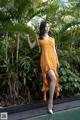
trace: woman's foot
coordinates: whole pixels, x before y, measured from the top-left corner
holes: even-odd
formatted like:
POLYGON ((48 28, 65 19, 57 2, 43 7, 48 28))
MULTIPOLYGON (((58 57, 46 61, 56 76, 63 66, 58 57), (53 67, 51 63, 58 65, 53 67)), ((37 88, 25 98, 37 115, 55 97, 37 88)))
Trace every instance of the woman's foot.
POLYGON ((54 110, 53 101, 49 100, 48 101, 48 112, 51 114, 53 114, 54 110))
POLYGON ((52 109, 48 109, 48 112, 51 114, 53 114, 53 110, 52 109))
POLYGON ((48 112, 51 114, 53 114, 53 105, 49 103, 48 104, 48 112))

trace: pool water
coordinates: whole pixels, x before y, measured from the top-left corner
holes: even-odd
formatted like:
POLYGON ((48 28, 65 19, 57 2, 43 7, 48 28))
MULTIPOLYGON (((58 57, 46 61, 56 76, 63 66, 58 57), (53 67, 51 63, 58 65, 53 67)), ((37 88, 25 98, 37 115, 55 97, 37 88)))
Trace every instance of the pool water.
POLYGON ((57 112, 56 111, 53 115, 47 114, 38 116, 26 119, 27 120, 80 120, 80 107, 76 107, 78 108, 74 108, 70 109, 57 112))

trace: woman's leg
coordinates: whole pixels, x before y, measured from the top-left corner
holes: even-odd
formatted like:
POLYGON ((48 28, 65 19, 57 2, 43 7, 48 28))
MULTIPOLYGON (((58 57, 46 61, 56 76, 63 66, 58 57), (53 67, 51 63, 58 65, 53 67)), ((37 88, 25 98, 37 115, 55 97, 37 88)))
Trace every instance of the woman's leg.
POLYGON ((50 86, 49 97, 48 106, 48 110, 52 110, 53 104, 53 98, 56 84, 56 77, 53 70, 49 70, 48 73, 49 76, 51 80, 50 82, 50 86))

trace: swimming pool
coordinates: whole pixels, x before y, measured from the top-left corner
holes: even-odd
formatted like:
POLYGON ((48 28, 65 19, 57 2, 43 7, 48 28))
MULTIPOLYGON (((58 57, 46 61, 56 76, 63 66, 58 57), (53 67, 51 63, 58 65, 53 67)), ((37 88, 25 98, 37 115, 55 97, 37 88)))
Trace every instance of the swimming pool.
POLYGON ((37 116, 31 118, 25 119, 28 120, 80 120, 80 107, 76 107, 78 108, 74 108, 66 110, 56 112, 52 115, 48 114, 37 116))

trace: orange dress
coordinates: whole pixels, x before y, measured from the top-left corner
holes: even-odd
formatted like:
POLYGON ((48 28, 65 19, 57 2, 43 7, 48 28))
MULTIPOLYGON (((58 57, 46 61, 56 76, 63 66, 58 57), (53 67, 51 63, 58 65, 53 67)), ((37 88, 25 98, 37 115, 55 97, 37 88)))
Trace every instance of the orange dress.
POLYGON ((55 74, 56 78, 56 96, 60 95, 59 94, 59 93, 58 89, 59 91, 58 86, 58 75, 57 71, 58 65, 58 59, 57 55, 55 51, 55 39, 50 37, 49 38, 48 40, 40 40, 39 38, 39 43, 41 47, 41 53, 40 64, 42 72, 43 82, 42 92, 44 93, 44 100, 46 101, 47 100, 46 97, 46 92, 48 91, 50 82, 50 79, 47 73, 49 70, 53 70, 55 74))

